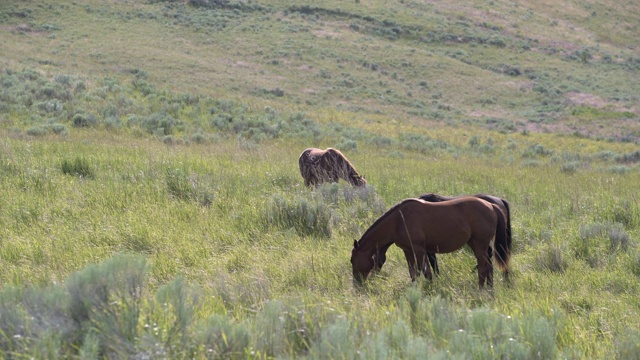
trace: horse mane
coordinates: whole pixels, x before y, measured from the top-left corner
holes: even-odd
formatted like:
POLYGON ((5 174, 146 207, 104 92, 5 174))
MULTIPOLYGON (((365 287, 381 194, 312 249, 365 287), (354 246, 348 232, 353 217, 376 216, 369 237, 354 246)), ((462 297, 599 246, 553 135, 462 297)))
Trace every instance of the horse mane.
POLYGON ((413 198, 407 198, 409 199, 405 199, 398 203, 393 206, 377 219, 374 222, 364 233, 361 237, 362 240, 369 232, 370 232, 381 222, 398 208, 404 204, 413 201, 422 201, 421 199, 413 198))
POLYGON ((438 202, 452 200, 456 198, 456 197, 449 196, 445 196, 432 193, 425 193, 427 194, 423 194, 418 197, 419 199, 424 200, 428 202, 438 202))

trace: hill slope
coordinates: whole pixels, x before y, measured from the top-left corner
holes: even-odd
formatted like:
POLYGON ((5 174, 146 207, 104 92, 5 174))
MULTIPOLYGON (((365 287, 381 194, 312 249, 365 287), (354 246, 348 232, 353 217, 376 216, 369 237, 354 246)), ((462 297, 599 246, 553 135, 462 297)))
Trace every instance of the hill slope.
POLYGON ((4 2, 0 7, 2 15, 0 66, 36 69, 49 73, 92 77, 125 76, 145 73, 149 81, 172 91, 241 100, 246 103, 301 110, 338 109, 360 120, 376 114, 402 122, 424 125, 432 123, 473 124, 505 131, 552 131, 637 142, 639 134, 638 107, 640 57, 638 20, 640 8, 632 2, 602 2, 566 1, 559 5, 554 2, 462 1, 447 2, 409 1, 324 2, 320 5, 311 2, 199 1, 85 1, 81 3, 54 2, 47 4, 4 2))

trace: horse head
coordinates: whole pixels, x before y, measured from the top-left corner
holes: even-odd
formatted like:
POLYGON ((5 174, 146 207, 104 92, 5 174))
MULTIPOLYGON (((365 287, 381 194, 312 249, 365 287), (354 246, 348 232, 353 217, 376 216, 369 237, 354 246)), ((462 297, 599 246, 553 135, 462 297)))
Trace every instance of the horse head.
POLYGON ((351 183, 356 186, 365 186, 367 185, 367 181, 366 180, 363 176, 356 173, 352 173, 354 174, 350 174, 351 183))
POLYGON ((374 256, 370 256, 361 251, 357 240, 354 240, 354 247, 352 251, 351 261, 354 281, 356 284, 361 285, 368 276, 374 267, 375 263, 374 256))

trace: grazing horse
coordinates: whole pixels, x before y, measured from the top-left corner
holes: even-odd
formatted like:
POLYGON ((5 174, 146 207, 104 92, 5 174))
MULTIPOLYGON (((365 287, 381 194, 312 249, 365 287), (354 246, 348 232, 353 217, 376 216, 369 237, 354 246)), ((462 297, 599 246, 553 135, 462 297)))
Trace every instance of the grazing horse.
POLYGON ((299 158, 299 167, 306 186, 313 185, 317 187, 324 182, 337 182, 341 178, 356 187, 365 186, 367 182, 355 169, 351 163, 347 159, 339 150, 332 148, 328 148, 325 150, 314 148, 308 148, 302 152, 299 158))
POLYGON ((478 281, 481 288, 486 284, 489 288, 493 286, 493 268, 492 257, 495 257, 498 265, 502 270, 507 271, 510 254, 510 244, 507 240, 506 231, 506 217, 499 206, 478 198, 470 196, 433 204, 420 199, 407 199, 394 206, 374 222, 365 232, 359 241, 354 241, 351 259, 354 281, 361 284, 376 265, 376 255, 379 249, 387 248, 394 243, 404 251, 408 265, 411 279, 415 280, 418 271, 422 272, 427 279, 433 279, 427 260, 428 253, 450 253, 468 244, 476 256, 478 267, 478 281), (491 257, 487 255, 494 240, 495 255, 491 257))
MULTIPOLYGON (((486 194, 477 194, 472 196, 489 202, 490 203, 498 205, 506 216, 506 231, 507 241, 510 247, 511 246, 512 238, 510 210, 510 206, 507 200, 494 196, 486 194)), ((428 202, 441 202, 455 199, 460 197, 450 196, 444 196, 431 193, 420 195, 420 196, 417 198, 428 202)), ((375 258, 376 260, 374 271, 379 271, 382 267, 386 260, 386 254, 387 248, 380 248, 375 258)), ((427 255, 430 264, 435 274, 439 274, 439 267, 435 253, 428 253, 427 255)), ((492 258, 491 247, 489 249, 488 257, 492 258)), ((508 277, 508 271, 504 273, 508 277)))

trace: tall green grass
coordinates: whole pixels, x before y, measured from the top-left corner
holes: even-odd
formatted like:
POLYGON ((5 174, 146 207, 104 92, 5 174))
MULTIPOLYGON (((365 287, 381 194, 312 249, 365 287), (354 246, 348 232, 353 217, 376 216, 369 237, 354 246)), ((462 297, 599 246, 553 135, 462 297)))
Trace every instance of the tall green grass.
MULTIPOLYGON (((636 292, 640 290, 638 232, 640 214, 635 195, 636 173, 611 173, 594 166, 567 173, 553 160, 538 154, 539 166, 525 166, 530 156, 512 156, 512 150, 497 143, 495 152, 478 154, 464 143, 457 151, 410 151, 395 143, 389 153, 364 145, 346 155, 368 179, 369 187, 357 190, 345 183, 323 185, 317 189, 304 187, 296 159, 307 143, 264 143, 251 147, 232 139, 210 144, 174 145, 92 130, 73 131, 64 142, 57 137, 3 138, 0 162, 2 198, 0 216, 2 243, 0 255, 3 306, 14 311, 3 311, 3 354, 29 354, 33 356, 130 356, 146 354, 175 357, 320 357, 331 354, 402 358, 456 353, 461 356, 533 358, 540 351, 550 357, 599 357, 635 353, 630 339, 639 331, 635 322, 636 292), (442 274, 433 281, 411 284, 403 253, 391 246, 384 269, 362 289, 353 288, 349 258, 352 243, 389 207, 403 199, 426 192, 456 195, 484 192, 507 198, 512 206, 514 245, 511 283, 504 283, 499 275, 493 292, 478 291, 474 257, 466 250, 439 256, 442 274), (59 164, 76 158, 92 170, 93 178, 67 175, 59 164), (43 305, 29 305, 39 297, 43 305), (52 328, 53 320, 66 325, 52 328)), ((561 142, 548 150, 556 152, 563 146, 561 142)))

